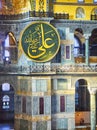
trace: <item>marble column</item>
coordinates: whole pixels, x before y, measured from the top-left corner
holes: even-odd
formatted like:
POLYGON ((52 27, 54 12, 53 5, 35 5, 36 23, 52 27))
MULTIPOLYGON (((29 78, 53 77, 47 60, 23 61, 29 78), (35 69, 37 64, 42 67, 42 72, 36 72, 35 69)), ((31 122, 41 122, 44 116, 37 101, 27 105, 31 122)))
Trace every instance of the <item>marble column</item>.
POLYGON ((87 66, 89 63, 89 48, 88 37, 86 37, 85 50, 85 62, 87 66))
POLYGON ((96 130, 96 89, 92 89, 91 91, 90 89, 90 103, 91 117, 91 130, 96 130))

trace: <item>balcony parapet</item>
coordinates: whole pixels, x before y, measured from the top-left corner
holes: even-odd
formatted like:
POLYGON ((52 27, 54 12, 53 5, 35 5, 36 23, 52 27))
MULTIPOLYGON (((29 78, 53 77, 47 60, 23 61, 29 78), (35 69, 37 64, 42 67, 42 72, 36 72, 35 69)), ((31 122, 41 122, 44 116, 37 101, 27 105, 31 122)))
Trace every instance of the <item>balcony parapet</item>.
POLYGON ((52 64, 50 65, 41 65, 25 66, 14 66, 10 65, 0 66, 0 73, 3 74, 1 73, 8 74, 6 73, 19 74, 33 74, 33 73, 35 74, 39 73, 43 74, 48 73, 52 74, 53 73, 57 74, 58 73, 76 73, 76 74, 80 72, 81 74, 81 72, 84 73, 82 72, 87 73, 95 73, 93 72, 97 73, 97 65, 88 65, 90 66, 86 65, 66 65, 56 64, 52 64))
POLYGON ((44 19, 44 17, 49 18, 62 19, 69 19, 69 14, 64 13, 60 13, 46 12, 42 12, 31 11, 27 12, 18 14, 10 14, 12 15, 8 14, 0 14, 0 20, 16 20, 27 19, 33 17, 31 18, 35 17, 39 17, 39 18, 43 17, 44 19))

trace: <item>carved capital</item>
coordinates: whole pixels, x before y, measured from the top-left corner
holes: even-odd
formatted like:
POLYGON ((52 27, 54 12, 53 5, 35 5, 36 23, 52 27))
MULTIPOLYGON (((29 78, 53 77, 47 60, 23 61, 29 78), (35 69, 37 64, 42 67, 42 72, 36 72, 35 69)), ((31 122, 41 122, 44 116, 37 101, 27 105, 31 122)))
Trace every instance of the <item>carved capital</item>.
POLYGON ((93 88, 92 87, 88 88, 88 89, 91 95, 92 94, 96 94, 97 88, 93 88))

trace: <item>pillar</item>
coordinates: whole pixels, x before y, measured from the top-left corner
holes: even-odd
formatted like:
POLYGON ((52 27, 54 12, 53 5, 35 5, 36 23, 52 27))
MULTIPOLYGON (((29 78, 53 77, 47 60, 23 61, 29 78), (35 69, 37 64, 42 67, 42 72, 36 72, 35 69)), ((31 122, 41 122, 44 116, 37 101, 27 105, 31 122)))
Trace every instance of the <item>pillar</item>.
POLYGON ((88 37, 86 37, 85 50, 85 62, 87 66, 89 63, 89 48, 88 37))
POLYGON ((90 90, 90 103, 91 117, 91 130, 96 130, 96 89, 92 90, 94 89, 90 90))

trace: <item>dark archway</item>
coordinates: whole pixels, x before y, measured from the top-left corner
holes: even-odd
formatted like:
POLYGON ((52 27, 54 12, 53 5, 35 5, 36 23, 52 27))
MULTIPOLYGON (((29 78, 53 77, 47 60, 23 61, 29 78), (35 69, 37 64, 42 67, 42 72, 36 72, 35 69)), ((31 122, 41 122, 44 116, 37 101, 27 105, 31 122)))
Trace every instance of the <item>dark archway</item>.
POLYGON ((92 30, 91 35, 89 38, 89 46, 90 52, 90 56, 97 56, 97 28, 96 28, 92 30))
POLYGON ((82 28, 76 28, 74 32, 74 57, 84 57, 85 55, 85 37, 83 36, 83 32, 82 28))
POLYGON ((83 79, 78 79, 80 80, 76 81, 75 88, 75 124, 78 125, 85 125, 90 124, 90 95, 87 87, 88 87, 87 81, 83 79))

